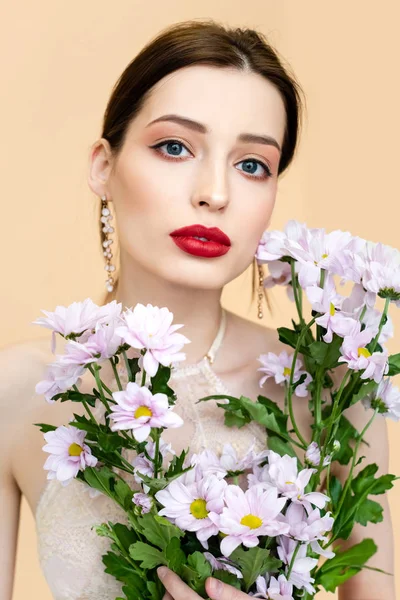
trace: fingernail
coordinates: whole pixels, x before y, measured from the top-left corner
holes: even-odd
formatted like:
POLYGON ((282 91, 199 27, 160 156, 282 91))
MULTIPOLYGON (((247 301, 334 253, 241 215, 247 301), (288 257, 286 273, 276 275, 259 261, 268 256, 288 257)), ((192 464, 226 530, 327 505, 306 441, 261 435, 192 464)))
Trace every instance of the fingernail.
POLYGON ((168 570, 167 567, 163 566, 157 569, 157 573, 160 580, 163 580, 167 574, 168 570))
POLYGON ((216 598, 214 599, 218 599, 219 596, 223 589, 223 585, 221 581, 217 579, 213 578, 208 579, 210 583, 209 585, 211 594, 216 598))

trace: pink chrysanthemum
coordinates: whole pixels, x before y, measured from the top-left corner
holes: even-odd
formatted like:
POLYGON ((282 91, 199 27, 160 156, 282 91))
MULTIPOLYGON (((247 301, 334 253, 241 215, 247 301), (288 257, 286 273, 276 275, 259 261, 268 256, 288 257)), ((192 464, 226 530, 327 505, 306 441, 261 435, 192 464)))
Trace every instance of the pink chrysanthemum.
POLYGON ((289 532, 289 526, 277 518, 286 503, 286 498, 278 498, 277 488, 271 488, 265 491, 260 485, 254 486, 244 492, 239 486, 229 485, 225 492, 225 501, 226 505, 220 515, 210 514, 211 519, 225 536, 221 543, 221 553, 227 558, 241 544, 250 547, 258 546, 260 536, 275 536, 289 532))
POLYGON ((152 394, 146 386, 140 386, 134 382, 128 382, 126 389, 121 391, 113 392, 113 397, 118 403, 111 407, 112 412, 111 416, 113 423, 110 427, 112 431, 131 429, 135 438, 138 442, 142 442, 149 436, 151 428, 173 428, 180 427, 183 423, 181 417, 173 412, 173 407, 168 405, 168 395, 160 393, 152 394))
POLYGON ((44 438, 48 443, 41 449, 51 455, 47 458, 43 468, 49 471, 47 475, 47 479, 58 479, 64 486, 68 485, 80 470, 84 470, 87 466, 94 467, 98 462, 96 457, 92 455, 90 447, 84 443, 86 432, 71 426, 66 426, 62 425, 55 430, 44 433, 44 438))

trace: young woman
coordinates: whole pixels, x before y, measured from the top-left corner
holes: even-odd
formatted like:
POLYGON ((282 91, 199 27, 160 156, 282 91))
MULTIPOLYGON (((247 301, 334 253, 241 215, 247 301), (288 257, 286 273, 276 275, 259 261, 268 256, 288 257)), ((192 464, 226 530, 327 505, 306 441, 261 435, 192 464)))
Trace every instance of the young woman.
MULTIPOLYGON (((186 361, 173 371, 171 382, 178 396, 177 411, 186 423, 180 430, 167 430, 164 437, 177 452, 189 446, 195 452, 207 446, 219 451, 228 441, 243 453, 254 439, 259 449, 265 445, 262 429, 253 424, 234 431, 223 426, 223 413, 211 402, 195 406, 196 399, 212 393, 244 394, 255 399, 260 392, 259 354, 281 351, 276 332, 221 309, 222 288, 251 265, 262 233, 269 225, 277 193, 278 177, 289 167, 296 150, 301 120, 301 88, 262 35, 251 29, 229 29, 209 20, 173 25, 151 41, 127 67, 114 88, 105 113, 101 137, 93 144, 90 154, 88 184, 99 199, 99 215, 108 291, 104 303, 114 299, 129 307, 142 303, 168 307, 174 314, 174 323, 184 323, 184 333, 192 342, 185 347, 186 361), (113 234, 118 229, 120 259, 118 279, 114 277, 113 234), (105 218, 110 210, 116 221, 105 218)), ((105 572, 101 556, 107 552, 110 542, 90 529, 93 524, 125 518, 122 512, 104 495, 92 497, 78 480, 63 488, 57 480, 45 480, 42 433, 32 423, 66 424, 73 414, 69 403, 48 405, 42 397, 32 397, 33 386, 43 378, 46 364, 55 359, 38 344, 9 347, 1 355, 3 434, 0 439, 2 520, 1 524, 0 597, 11 600, 20 495, 24 493, 36 518, 40 563, 55 599, 110 600, 121 594, 121 585, 105 572), (22 360, 27 369, 21 383, 18 368, 22 360)), ((364 571, 341 588, 340 600, 395 600, 393 579, 372 571, 364 571)), ((347 545, 372 536, 380 549, 372 565, 393 572, 391 527, 388 506, 384 499, 385 521, 370 528, 356 528, 347 545)), ((384 473, 387 469, 387 442, 384 419, 369 428, 370 448, 363 453, 371 455, 384 473)), ((160 573, 167 590, 166 600, 194 600, 198 597, 176 575, 160 573)), ((307 433, 310 424, 307 399, 297 399, 296 414, 301 431, 307 433)), ((248 597, 225 585, 218 591, 208 582, 209 597, 230 600, 248 597)), ((266 383, 264 393, 284 405, 280 388, 266 383)), ((354 409, 348 416, 360 430, 365 419, 364 410, 354 409)), ((103 365, 102 379, 113 386, 111 367, 103 365)), ((90 372, 80 387, 90 391, 93 384, 90 372)), ((101 417, 102 404, 95 412, 101 417)), ((345 470, 336 474, 345 479, 345 470)))

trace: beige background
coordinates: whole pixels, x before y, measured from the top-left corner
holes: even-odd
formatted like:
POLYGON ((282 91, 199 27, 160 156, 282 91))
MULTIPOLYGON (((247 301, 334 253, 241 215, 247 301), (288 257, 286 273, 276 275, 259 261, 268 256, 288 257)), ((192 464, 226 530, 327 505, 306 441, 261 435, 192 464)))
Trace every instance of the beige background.
MULTIPOLYGON (((87 156, 90 145, 98 136, 102 114, 114 81, 145 42, 167 24, 190 18, 212 17, 232 25, 247 25, 261 29, 291 64, 308 97, 308 115, 297 160, 280 182, 272 228, 282 228, 290 217, 306 221, 308 225, 347 229, 358 235, 400 247, 398 236, 399 208, 399 186, 400 90, 398 68, 400 41, 398 34, 400 4, 396 1, 335 0, 337 2, 244 0, 143 2, 136 0, 92 0, 63 2, 52 0, 3 2, 1 45, 1 106, 2 226, 3 248, 1 309, 3 316, 1 345, 46 335, 43 329, 30 324, 44 308, 52 311, 57 304, 66 304, 90 296, 98 302, 103 294, 104 274, 95 210, 98 200, 90 193, 86 183, 87 156)), ((14 600, 37 599, 50 600, 50 594, 38 566, 34 522, 24 500, 21 514, 14 600)), ((254 305, 249 311, 250 277, 248 272, 224 290, 224 306, 257 321, 254 305)), ((286 324, 294 310, 281 289, 271 293, 275 312, 264 321, 275 326, 286 324)), ((400 474, 400 424, 390 423, 391 471, 400 474)), ((389 495, 399 558, 400 538, 400 488, 399 484, 389 495)), ((390 352, 399 351, 400 312, 392 311, 398 338, 388 344, 390 352)))

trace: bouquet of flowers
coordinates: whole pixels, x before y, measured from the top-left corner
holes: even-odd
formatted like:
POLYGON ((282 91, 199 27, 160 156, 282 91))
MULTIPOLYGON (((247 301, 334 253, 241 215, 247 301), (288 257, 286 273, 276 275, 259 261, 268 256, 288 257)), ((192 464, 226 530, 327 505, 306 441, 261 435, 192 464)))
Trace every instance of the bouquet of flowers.
POLYGON ((265 232, 257 252, 257 260, 270 266, 265 286, 285 285, 298 310, 292 328, 278 327, 279 338, 292 351, 260 355, 260 389, 269 377, 284 388, 284 408, 262 394, 256 399, 216 395, 200 398, 199 403, 216 399, 228 427, 241 427, 253 420, 266 429, 266 449, 259 453, 252 447, 241 457, 227 444, 219 455, 209 449, 193 455, 188 448, 178 456, 162 437, 163 430, 184 424, 174 409, 178 399, 169 384, 172 368, 186 357, 181 348, 190 340, 176 331, 184 325, 172 324, 173 314, 166 308, 140 304, 125 310, 115 301, 99 308, 89 299, 45 314, 34 322, 52 330, 52 352, 56 352, 56 332, 67 340, 64 354, 48 366, 47 379, 38 383, 35 390, 50 403, 69 401, 81 403, 87 414, 77 415, 65 426, 38 423, 46 442, 48 479, 57 479, 65 486, 75 477, 94 492, 110 496, 126 513, 127 524, 109 522, 94 526, 97 534, 111 539, 110 551, 102 557, 106 572, 120 581, 126 599, 162 599, 165 591, 155 569, 164 564, 175 572, 201 597, 206 599, 205 582, 211 575, 254 597, 285 600, 312 599, 321 587, 329 592, 361 570, 378 548, 370 538, 341 552, 339 541, 349 539, 354 525, 383 520, 381 504, 369 498, 389 491, 397 477, 390 474, 376 476, 378 465, 368 464, 355 476, 354 469, 363 459, 360 450, 365 433, 375 418, 400 419, 400 392, 390 381, 400 370, 400 354, 389 356, 384 343, 394 332, 388 312, 391 302, 400 307, 400 252, 390 247, 365 241, 341 230, 330 233, 291 221, 283 231, 265 232), (309 397, 309 409, 314 419, 309 437, 304 438, 296 422, 293 407, 294 397, 309 397), (343 413, 358 401, 372 414, 362 432, 357 431, 343 413), (110 390, 100 376, 103 362, 110 361, 118 389, 110 390), (96 382, 92 394, 80 392, 81 376, 88 369, 96 382), (344 485, 330 471, 333 461, 349 467, 349 475, 344 485), (334 277, 353 284, 350 296, 340 295, 334 277), (98 422, 90 409, 98 403, 104 404, 104 422, 98 422), (307 321, 303 313, 303 295, 311 304, 311 318, 307 321), (134 490, 118 471, 129 473, 138 484, 134 490), (129 377, 126 387, 120 381, 121 363, 129 377), (377 297, 386 300, 382 312, 375 307, 377 297), (136 457, 129 462, 123 453, 134 449, 136 457), (127 358, 131 348, 138 356, 127 358))

